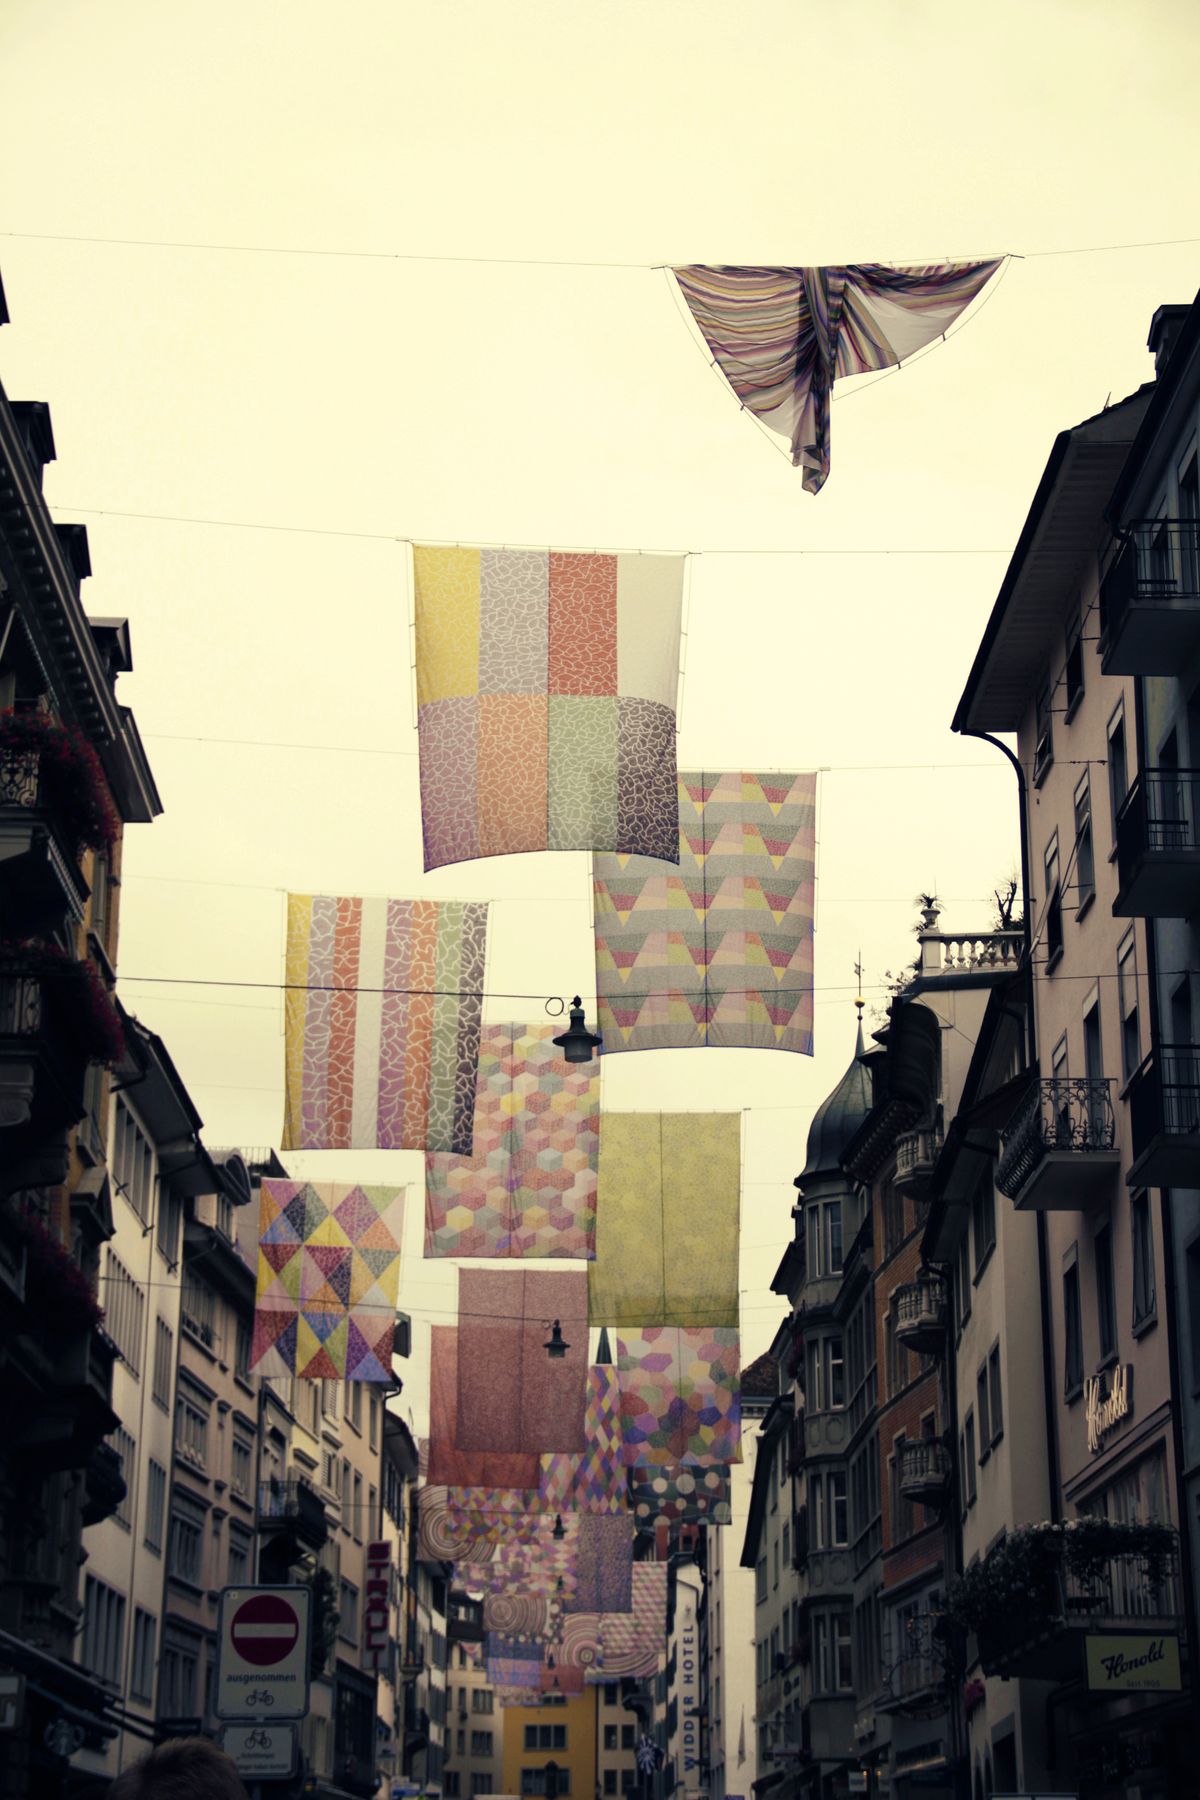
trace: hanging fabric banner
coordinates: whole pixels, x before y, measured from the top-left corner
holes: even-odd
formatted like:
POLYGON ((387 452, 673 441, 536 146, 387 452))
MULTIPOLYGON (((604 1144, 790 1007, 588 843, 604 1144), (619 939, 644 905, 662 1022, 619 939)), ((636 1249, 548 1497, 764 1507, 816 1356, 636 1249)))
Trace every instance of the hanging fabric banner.
POLYGON ((456 1326, 431 1326, 430 1427, 428 1462, 425 1474, 429 1484, 445 1486, 537 1489, 539 1479, 539 1460, 537 1454, 496 1454, 464 1452, 457 1447, 459 1330, 456 1326))
POLYGON ((570 1065, 552 1040, 562 1027, 553 1022, 542 1025, 488 1024, 482 1027, 473 1129, 473 1152, 467 1157, 426 1154, 426 1257, 564 1257, 590 1259, 594 1254, 596 1175, 599 1140, 599 1062, 570 1065))
POLYGON ((742 404, 790 443, 793 464, 804 468, 803 488, 818 493, 829 472, 829 399, 834 380, 896 365, 942 335, 976 297, 1005 259, 996 259, 894 268, 882 264, 814 266, 684 266, 672 271, 680 290, 721 371, 742 404))
POLYGON ((624 1463, 620 1408, 620 1381, 614 1365, 594 1365, 589 1369, 585 1417, 586 1450, 578 1454, 557 1454, 542 1456, 538 1504, 548 1512, 575 1512, 601 1514, 626 1514, 629 1508, 628 1474, 624 1463))
POLYGON ((589 1316, 592 1323, 637 1327, 645 1324, 736 1327, 738 1323, 738 1260, 741 1114, 735 1113, 690 1114, 606 1113, 600 1158, 597 1254, 587 1273, 589 1316))
POLYGON ((489 1634, 486 1643, 487 1682, 494 1687, 527 1688, 536 1692, 540 1699, 540 1673, 544 1658, 544 1646, 539 1640, 510 1637, 500 1638, 489 1634))
POLYGON ((739 1332, 731 1329, 692 1330, 649 1325, 640 1332, 624 1331, 618 1339, 625 1459, 634 1468, 707 1467, 741 1461, 739 1332))
POLYGON ((575 1612, 562 1619, 560 1629, 553 1646, 553 1654, 558 1667, 582 1672, 595 1667, 599 1659, 600 1636, 603 1622, 603 1614, 575 1612))
POLYGON ((579 1517, 577 1575, 574 1593, 565 1603, 566 1613, 628 1612, 632 1605, 633 1531, 630 1516, 607 1516, 584 1514, 579 1517))
POLYGON ((631 1612, 624 1614, 605 1614, 601 1616, 599 1632, 599 1655, 595 1664, 586 1671, 586 1679, 589 1684, 610 1682, 621 1679, 647 1679, 654 1676, 666 1648, 667 1564, 657 1562, 637 1562, 633 1568, 633 1599, 631 1612))
POLYGON ((477 1074, 488 917, 488 904, 425 900, 362 899, 290 894, 288 898, 285 1015, 285 1108, 282 1149, 422 1149, 469 1154, 477 1074))
POLYGON ((263 1179, 260 1190, 260 1232, 251 1367, 258 1376, 391 1382, 404 1195, 404 1188, 263 1179))
POLYGON ((776 1049, 811 1054, 816 774, 681 771, 679 779, 679 866, 676 871, 650 859, 604 854, 593 858, 594 931, 599 1023, 606 1055, 620 1051, 708 1046, 776 1049))
POLYGON ((471 1566, 469 1584, 487 1594, 515 1593, 545 1598, 563 1606, 573 1599, 577 1588, 581 1520, 576 1515, 564 1515, 561 1520, 562 1536, 556 1536, 559 1521, 545 1516, 538 1520, 536 1537, 509 1541, 497 1546, 493 1559, 485 1566, 471 1566))
POLYGON ((426 871, 462 860, 541 850, 612 850, 676 860, 675 733, 684 561, 681 556, 419 547, 413 550, 420 776, 426 871))
POLYGON ((673 1524, 691 1523, 721 1526, 731 1523, 731 1481, 728 1466, 714 1466, 705 1468, 675 1467, 631 1472, 630 1495, 636 1527, 640 1529, 652 1526, 658 1518, 673 1524))
POLYGON ((466 1452, 582 1452, 585 1448, 585 1408, 588 1364, 587 1277, 583 1274, 517 1270, 459 1270, 459 1319, 457 1447, 466 1452), (557 1321, 564 1353, 553 1356, 546 1350, 557 1321))
POLYGON ((556 1599, 526 1594, 488 1592, 484 1597, 483 1620, 485 1632, 491 1635, 506 1635, 545 1640, 556 1628, 561 1619, 561 1605, 556 1599))

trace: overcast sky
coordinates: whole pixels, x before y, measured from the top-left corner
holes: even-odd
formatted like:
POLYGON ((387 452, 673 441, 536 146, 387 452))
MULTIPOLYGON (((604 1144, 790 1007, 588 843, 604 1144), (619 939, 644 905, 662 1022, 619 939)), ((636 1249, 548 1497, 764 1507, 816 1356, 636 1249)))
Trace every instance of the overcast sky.
MULTIPOLYGON (((910 959, 917 890, 942 894, 947 928, 986 925, 992 888, 1016 863, 1015 783, 997 751, 950 735, 949 719, 1054 435, 1149 378, 1146 331, 1157 304, 1190 300, 1200 284, 1200 244, 1063 253, 1200 236, 1196 192, 1199 15, 1190 0, 1079 5, 688 0, 389 0, 330 8, 310 0, 3 0, 0 4, 0 267, 13 321, 0 338, 0 376, 11 397, 50 402, 59 457, 45 484, 56 518, 88 523, 94 574, 84 589, 89 612, 129 616, 136 667, 119 692, 135 708, 166 806, 161 821, 127 833, 120 955, 124 1003, 167 1040, 215 1143, 278 1144, 282 1106, 282 1014, 277 993, 156 986, 142 977, 279 982, 286 890, 492 898, 490 989, 564 996, 593 986, 587 858, 574 854, 488 860, 422 876, 404 540, 422 538, 693 551, 680 763, 821 769, 815 1057, 716 1051, 612 1057, 604 1072, 606 1108, 744 1108, 743 1319, 746 1359, 763 1349, 782 1311, 767 1287, 785 1240, 810 1115, 851 1056, 856 950, 876 1005, 885 971, 910 959), (960 332, 907 369, 833 405, 831 477, 817 497, 705 365, 662 263, 922 261, 1018 252, 960 332)), ((294 1174, 411 1182, 403 1299, 422 1328, 454 1307, 454 1265, 420 1259, 421 1158, 413 1153, 289 1156, 294 1174)), ((539 1004, 491 999, 486 1017, 538 1016, 539 1004)), ((407 1396, 422 1416, 424 1376, 415 1360, 407 1396)))

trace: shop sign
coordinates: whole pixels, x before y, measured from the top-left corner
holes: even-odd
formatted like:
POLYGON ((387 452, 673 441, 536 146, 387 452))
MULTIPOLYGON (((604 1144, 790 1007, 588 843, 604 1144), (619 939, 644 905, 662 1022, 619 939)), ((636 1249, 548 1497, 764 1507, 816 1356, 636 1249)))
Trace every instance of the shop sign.
POLYGON ((378 1671, 386 1664, 390 1638, 391 1544, 387 1540, 368 1543, 366 1554, 367 1567, 365 1586, 363 1663, 365 1668, 378 1671))
POLYGON ((1103 1392, 1103 1376, 1090 1377, 1085 1380, 1084 1391, 1088 1449, 1093 1453, 1100 1452, 1105 1439, 1118 1423, 1131 1413, 1132 1365, 1124 1363, 1113 1370, 1111 1387, 1106 1397, 1103 1392))
POLYGON ((1164 1634, 1118 1635, 1089 1634, 1086 1641, 1088 1687, 1090 1691, 1104 1693, 1117 1691, 1178 1692, 1182 1686, 1178 1635, 1164 1634))

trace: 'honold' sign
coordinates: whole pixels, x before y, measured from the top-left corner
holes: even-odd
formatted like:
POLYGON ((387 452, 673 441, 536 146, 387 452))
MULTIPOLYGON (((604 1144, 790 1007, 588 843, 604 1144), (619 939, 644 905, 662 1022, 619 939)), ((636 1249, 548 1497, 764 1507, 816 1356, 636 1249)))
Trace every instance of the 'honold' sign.
POLYGON ((1175 1634, 1115 1635, 1093 1634, 1086 1639, 1088 1689, 1093 1692, 1131 1691, 1154 1692, 1179 1692, 1182 1686, 1179 1641, 1175 1634))
POLYGON ((1088 1448, 1094 1454, 1101 1449, 1105 1439, 1119 1421, 1127 1417, 1131 1410, 1132 1365, 1124 1364, 1114 1368, 1109 1393, 1104 1395, 1102 1376, 1088 1378, 1084 1385, 1085 1408, 1088 1448))

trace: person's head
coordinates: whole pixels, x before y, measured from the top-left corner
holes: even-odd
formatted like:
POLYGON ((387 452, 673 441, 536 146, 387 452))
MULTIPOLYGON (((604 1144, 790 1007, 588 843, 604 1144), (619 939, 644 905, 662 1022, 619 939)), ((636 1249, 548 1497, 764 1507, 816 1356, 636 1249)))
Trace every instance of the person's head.
POLYGON ((205 1738, 191 1737, 167 1741, 125 1769, 109 1787, 107 1800, 248 1800, 247 1791, 232 1760, 214 1743, 205 1738))

